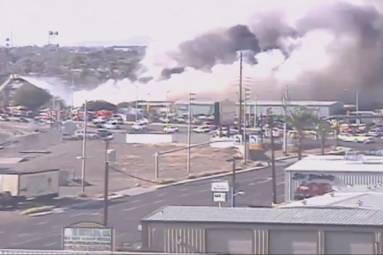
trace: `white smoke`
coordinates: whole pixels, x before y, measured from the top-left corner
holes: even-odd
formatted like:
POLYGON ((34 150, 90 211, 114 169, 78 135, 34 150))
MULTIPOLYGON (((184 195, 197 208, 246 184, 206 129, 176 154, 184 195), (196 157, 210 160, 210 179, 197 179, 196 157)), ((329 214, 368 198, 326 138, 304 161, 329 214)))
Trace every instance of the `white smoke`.
MULTIPOLYGON (((332 9, 322 9, 325 4, 339 2, 326 0, 296 1, 270 1, 268 8, 264 8, 255 15, 249 16, 247 24, 260 40, 260 45, 274 42, 278 43, 278 49, 271 50, 259 53, 256 57, 258 61, 257 65, 244 64, 243 68, 244 84, 251 89, 252 97, 258 96, 260 100, 274 99, 279 100, 282 94, 282 88, 286 85, 291 85, 291 94, 294 99, 342 100, 346 90, 351 91, 359 89, 363 86, 370 87, 366 92, 370 95, 382 96, 383 88, 377 88, 376 84, 365 84, 360 80, 356 80, 355 74, 360 72, 360 79, 370 78, 373 73, 383 67, 382 62, 383 57, 376 54, 383 45, 372 44, 368 47, 360 47, 364 42, 353 28, 348 27, 343 32, 343 21, 332 16, 335 12, 326 17, 327 11, 332 9), (300 31, 305 31, 303 35, 295 36, 285 35, 291 27, 300 31), (307 23, 300 21, 310 11, 311 16, 307 23), (327 19, 334 19, 333 27, 327 25, 327 19), (313 8, 318 11, 317 17, 312 13, 313 8), (290 55, 286 60, 285 54, 290 55)), ((177 67, 177 62, 168 53, 177 51, 177 45, 182 41, 161 41, 149 46, 146 56, 142 62, 146 68, 138 72, 141 77, 155 77, 146 84, 134 83, 127 79, 118 81, 110 80, 91 91, 78 91, 73 94, 74 105, 81 105, 86 100, 105 100, 113 103, 117 103, 136 100, 173 100, 186 99, 189 92, 195 93, 197 99, 215 100, 229 97, 233 98, 237 97, 239 69, 239 61, 229 65, 216 64, 209 73, 189 68, 180 74, 173 74, 169 80, 163 80, 159 79, 161 71, 165 68, 177 67)), ((362 7, 368 4, 373 4, 382 9, 382 1, 364 0, 343 1, 362 7)), ((63 89, 58 89, 55 84, 53 93, 67 96, 72 93, 63 89)), ((376 31, 382 31, 382 20, 376 20, 376 31)), ((373 77, 370 81, 382 81, 379 77, 373 77)), ((232 25, 236 25, 237 20, 233 19, 232 25)), ((242 13, 237 14, 242 17, 242 13)), ((382 76, 381 71, 378 75, 382 76)))

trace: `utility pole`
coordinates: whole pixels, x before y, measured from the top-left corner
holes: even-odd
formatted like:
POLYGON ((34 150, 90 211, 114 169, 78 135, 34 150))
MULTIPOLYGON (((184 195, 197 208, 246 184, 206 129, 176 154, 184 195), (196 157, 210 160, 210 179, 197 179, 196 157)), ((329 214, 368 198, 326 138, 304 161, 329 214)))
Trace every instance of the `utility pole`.
POLYGON ((257 127, 258 122, 257 124, 258 107, 258 96, 256 93, 255 98, 255 104, 253 110, 254 119, 253 123, 254 121, 253 125, 254 123, 253 128, 256 129, 257 127))
POLYGON ((109 140, 105 140, 105 163, 104 182, 104 192, 103 211, 103 225, 106 227, 108 224, 108 207, 109 203, 108 199, 109 191, 108 193, 109 187, 108 189, 109 183, 109 160, 108 156, 109 146, 109 140))
POLYGON ((273 204, 276 204, 277 202, 277 193, 276 188, 277 190, 276 179, 276 175, 275 158, 274 139, 273 131, 272 131, 274 126, 273 123, 274 123, 273 116, 270 112, 268 117, 269 119, 269 125, 271 132, 270 131, 271 145, 271 159, 272 177, 272 200, 273 204))
MULTIPOLYGON (((359 91, 356 91, 355 94, 355 100, 356 110, 356 114, 359 118, 359 91)), ((356 124, 360 124, 361 120, 362 119, 357 119, 356 122, 356 124)))
POLYGON ((244 149, 244 153, 243 162, 246 164, 248 156, 248 152, 247 133, 247 100, 249 100, 250 93, 250 89, 248 88, 244 88, 245 92, 244 99, 244 122, 243 137, 244 149))
POLYGON ((136 90, 135 93, 135 122, 139 121, 138 120, 138 85, 135 85, 136 90))
POLYGON ((236 203, 235 203, 236 183, 236 160, 234 157, 231 161, 232 165, 232 170, 231 191, 231 207, 235 207, 236 203))
POLYGON ((194 99, 194 95, 196 94, 190 93, 189 92, 188 109, 188 121, 187 146, 187 174, 190 174, 191 172, 191 147, 190 149, 191 143, 191 133, 192 115, 192 102, 194 99))
POLYGON ((87 128, 87 101, 85 101, 84 105, 83 122, 83 126, 82 153, 81 159, 82 161, 81 175, 82 180, 81 185, 81 191, 84 195, 85 191, 85 181, 86 163, 86 152, 87 128))
POLYGON ((239 74, 239 117, 238 130, 240 135, 242 135, 242 126, 243 108, 243 54, 240 50, 239 61, 240 59, 239 74))
POLYGON ((284 118, 283 137, 283 151, 284 155, 287 155, 287 127, 288 109, 288 105, 290 101, 289 98, 289 88, 287 84, 285 87, 284 95, 282 99, 283 106, 284 112, 284 118))

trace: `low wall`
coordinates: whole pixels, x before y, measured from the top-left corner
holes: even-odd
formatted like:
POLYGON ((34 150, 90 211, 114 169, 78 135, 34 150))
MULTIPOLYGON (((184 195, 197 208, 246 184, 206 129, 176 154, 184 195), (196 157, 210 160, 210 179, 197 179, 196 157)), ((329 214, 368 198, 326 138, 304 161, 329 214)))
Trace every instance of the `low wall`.
POLYGON ((172 143, 173 141, 173 135, 171 134, 126 134, 126 143, 131 144, 153 144, 172 143))

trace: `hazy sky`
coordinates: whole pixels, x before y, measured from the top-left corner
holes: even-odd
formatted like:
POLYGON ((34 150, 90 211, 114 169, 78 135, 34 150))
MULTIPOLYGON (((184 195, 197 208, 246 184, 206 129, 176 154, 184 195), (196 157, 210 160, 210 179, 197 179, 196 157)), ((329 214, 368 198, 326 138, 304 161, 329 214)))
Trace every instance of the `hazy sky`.
MULTIPOLYGON (((176 37, 187 37, 210 28, 221 26, 243 20, 250 13, 249 0, 234 1, 230 0, 0 0, 0 4, 2 12, 0 16, 0 45, 5 45, 5 38, 13 36, 13 44, 17 46, 31 44, 42 45, 48 42, 48 30, 58 31, 60 35, 52 41, 64 45, 69 45, 77 42, 90 41, 102 41, 125 40, 133 36, 148 36, 156 40, 163 40, 176 37)), ((255 2, 263 2, 263 0, 255 0, 255 2)), ((255 5, 253 0, 251 4, 255 5)))

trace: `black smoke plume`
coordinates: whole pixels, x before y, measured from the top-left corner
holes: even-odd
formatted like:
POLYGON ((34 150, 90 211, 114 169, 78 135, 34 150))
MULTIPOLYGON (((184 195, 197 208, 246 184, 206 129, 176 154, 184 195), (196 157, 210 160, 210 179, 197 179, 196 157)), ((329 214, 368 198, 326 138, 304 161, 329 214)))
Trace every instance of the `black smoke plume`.
POLYGON ((183 67, 177 67, 173 68, 164 68, 161 73, 161 77, 164 79, 168 79, 170 78, 172 74, 179 74, 184 72, 185 68, 183 67))
POLYGON ((174 59, 178 62, 179 66, 186 67, 190 67, 201 70, 210 71, 212 67, 218 64, 230 64, 236 61, 238 51, 251 51, 253 56, 260 52, 258 40, 255 34, 251 32, 247 26, 243 25, 237 25, 224 30, 218 30, 203 34, 191 40, 181 43, 178 48, 178 52, 174 54, 174 59))

